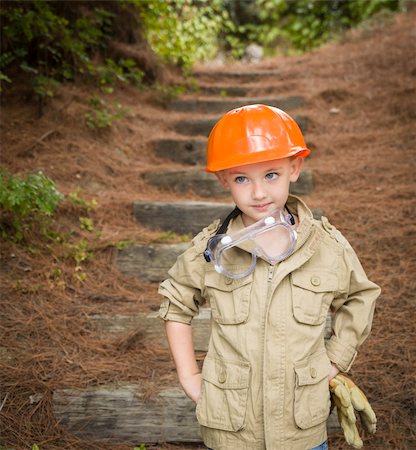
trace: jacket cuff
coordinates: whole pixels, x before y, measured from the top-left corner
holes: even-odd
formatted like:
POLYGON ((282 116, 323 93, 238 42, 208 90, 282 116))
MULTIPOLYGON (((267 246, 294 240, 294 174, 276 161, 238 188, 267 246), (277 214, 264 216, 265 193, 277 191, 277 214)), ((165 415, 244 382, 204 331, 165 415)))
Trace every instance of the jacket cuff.
POLYGON ((157 317, 158 317, 166 321, 173 321, 182 323, 190 325, 193 317, 185 314, 183 310, 176 305, 171 303, 169 299, 165 298, 160 307, 157 317))
POLYGON ((326 348, 329 359, 343 372, 348 372, 351 368, 352 365, 357 355, 357 351, 354 347, 347 345, 343 345, 334 334, 326 343, 326 348))

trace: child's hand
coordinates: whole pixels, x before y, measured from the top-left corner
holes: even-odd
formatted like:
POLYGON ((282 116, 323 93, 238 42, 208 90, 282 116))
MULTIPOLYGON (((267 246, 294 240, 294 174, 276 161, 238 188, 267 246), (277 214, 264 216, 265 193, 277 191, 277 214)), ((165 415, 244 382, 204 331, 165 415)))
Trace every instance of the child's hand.
POLYGON ((328 376, 329 381, 333 378, 339 373, 339 369, 337 368, 335 364, 332 363, 331 366, 330 372, 328 376))
POLYGON ((201 377, 201 373, 197 373, 180 377, 179 381, 180 381, 182 387, 188 397, 193 401, 197 403, 201 394, 201 385, 202 381, 201 377))

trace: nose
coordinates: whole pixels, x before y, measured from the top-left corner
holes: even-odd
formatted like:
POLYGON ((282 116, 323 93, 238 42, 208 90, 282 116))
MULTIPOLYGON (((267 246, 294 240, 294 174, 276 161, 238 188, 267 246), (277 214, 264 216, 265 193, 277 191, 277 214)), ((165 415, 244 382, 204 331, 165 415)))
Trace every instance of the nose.
POLYGON ((265 198, 266 196, 266 194, 263 187, 261 183, 257 182, 255 182, 254 184, 253 182, 252 194, 252 198, 255 200, 261 200, 265 198))

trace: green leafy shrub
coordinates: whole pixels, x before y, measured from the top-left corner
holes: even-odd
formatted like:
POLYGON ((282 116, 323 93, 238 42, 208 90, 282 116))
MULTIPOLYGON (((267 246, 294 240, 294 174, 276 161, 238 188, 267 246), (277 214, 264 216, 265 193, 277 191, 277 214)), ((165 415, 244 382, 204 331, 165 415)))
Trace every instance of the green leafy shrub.
POLYGON ((10 237, 18 240, 22 239, 24 230, 28 227, 30 223, 43 224, 44 219, 53 215, 59 203, 63 197, 57 190, 53 181, 41 172, 27 175, 24 179, 12 175, 6 170, 0 167, 0 208, 3 212, 0 227, 3 237, 10 237))
POLYGON ((2 54, 0 58, 0 82, 11 83, 17 73, 25 73, 32 84, 34 92, 39 101, 44 102, 52 95, 59 82, 71 81, 80 76, 87 76, 98 80, 99 86, 115 84, 116 80, 141 85, 143 73, 132 59, 122 58, 117 62, 106 56, 109 42, 114 36, 113 24, 118 11, 125 7, 135 8, 129 1, 91 2, 76 2, 41 0, 28 0, 24 2, 4 1, 0 13, 2 40, 2 54), (93 62, 93 57, 99 54, 103 55, 104 63, 93 62))
POLYGON ((116 102, 111 105, 103 99, 95 96, 89 100, 90 110, 84 114, 86 123, 89 128, 93 130, 108 128, 116 121, 120 120, 124 118, 128 112, 128 109, 122 106, 120 103, 116 102))
POLYGON ((86 200, 81 197, 80 196, 78 191, 75 191, 70 193, 66 196, 66 200, 68 200, 74 206, 86 209, 88 211, 95 210, 97 206, 97 203, 95 199, 90 200, 86 200))
POLYGON ((128 59, 120 59, 117 64, 112 58, 107 58, 105 65, 98 66, 96 69, 99 85, 105 92, 110 93, 113 91, 113 86, 118 82, 129 83, 141 88, 143 82, 144 72, 137 67, 135 61, 128 59))
POLYGON ((185 69, 190 69, 195 62, 212 58, 217 53, 219 44, 219 37, 226 21, 228 20, 228 14, 223 6, 224 0, 200 0, 196 2, 192 0, 148 0, 144 2, 140 0, 131 0, 138 9, 146 30, 146 36, 155 53, 164 60, 177 65, 185 69))
POLYGON ((400 0, 341 0, 337 1, 327 0, 316 1, 306 0, 250 0, 243 2, 224 1, 233 25, 226 27, 224 40, 234 56, 238 57, 242 56, 248 43, 254 42, 266 47, 273 48, 280 44, 292 51, 305 51, 310 50, 338 35, 347 29, 353 27, 382 10, 397 11, 401 6, 400 0))
POLYGON ((54 2, 42 0, 35 0, 23 2, 5 2, 0 14, 2 24, 3 46, 6 54, 0 61, 0 70, 4 73, 12 65, 18 67, 30 77, 36 93, 40 99, 51 95, 52 89, 44 88, 45 84, 51 86, 58 81, 73 80, 77 74, 95 71, 90 59, 90 54, 101 47, 107 41, 111 26, 112 13, 102 8, 95 7, 92 15, 75 17, 67 2, 54 2))

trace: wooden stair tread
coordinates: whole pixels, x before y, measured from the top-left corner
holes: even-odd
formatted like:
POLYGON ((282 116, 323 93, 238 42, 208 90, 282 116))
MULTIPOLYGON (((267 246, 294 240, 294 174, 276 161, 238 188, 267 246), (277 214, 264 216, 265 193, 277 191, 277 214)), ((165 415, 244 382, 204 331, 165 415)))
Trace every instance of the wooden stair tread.
MULTIPOLYGON (((191 136, 199 136, 201 135, 208 136, 213 127, 221 117, 215 115, 214 117, 191 119, 182 120, 175 123, 173 127, 175 131, 179 134, 191 136)), ((293 119, 297 122, 303 133, 305 133, 307 126, 307 117, 300 115, 292 115, 293 119)))
MULTIPOLYGON (((167 190, 171 192, 184 193, 191 191, 202 197, 207 197, 212 198, 229 196, 229 191, 222 186, 214 174, 208 173, 203 169, 188 169, 177 171, 158 171, 148 172, 143 175, 144 180, 152 185, 157 187, 162 190, 167 190)), ((314 186, 312 172, 309 170, 303 170, 300 174, 299 179, 294 183, 290 183, 290 193, 296 195, 302 195, 311 193, 314 186)))
POLYGON ((292 109, 303 106, 305 102, 303 97, 297 96, 284 97, 268 96, 259 97, 229 98, 193 98, 187 99, 179 98, 174 100, 169 104, 169 108, 176 111, 185 112, 202 112, 210 114, 220 113, 224 113, 235 108, 250 104, 264 104, 277 107, 286 111, 292 109))

